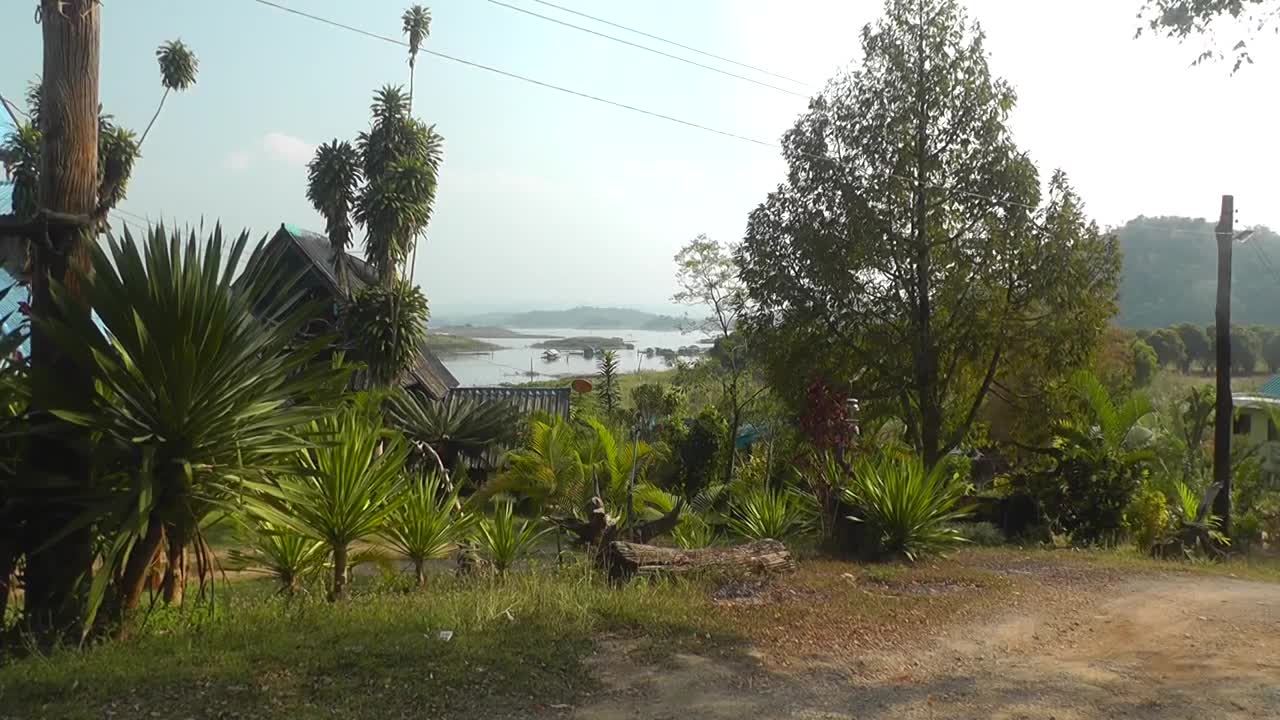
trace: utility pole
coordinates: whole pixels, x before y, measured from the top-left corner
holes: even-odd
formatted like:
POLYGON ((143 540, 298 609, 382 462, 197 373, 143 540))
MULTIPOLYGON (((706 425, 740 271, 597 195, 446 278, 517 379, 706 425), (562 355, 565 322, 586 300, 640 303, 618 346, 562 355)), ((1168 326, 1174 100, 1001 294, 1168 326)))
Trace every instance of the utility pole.
MULTIPOLYGON (((60 214, 89 218, 97 206, 100 21, 100 0, 41 0, 37 13, 43 40, 41 107, 42 148, 38 202, 41 215, 60 214)), ((90 479, 85 435, 65 425, 58 430, 32 439, 29 475, 40 480, 42 489, 33 495, 23 550, 27 556, 25 618, 27 628, 43 641, 79 642, 79 603, 92 563, 92 538, 87 528, 74 530, 49 543, 49 537, 73 522, 81 511, 76 501, 90 479)), ((34 256, 31 284, 32 312, 37 320, 57 312, 52 302, 51 282, 62 284, 68 292, 68 311, 88 315, 80 279, 89 267, 89 253, 95 230, 93 221, 47 223, 47 230, 29 237, 34 256)), ((87 402, 93 390, 92 380, 35 322, 31 331, 32 365, 41 375, 56 379, 60 389, 87 402)), ((39 414, 53 403, 43 382, 33 385, 32 409, 39 414)))
POLYGON ((1231 394, 1230 309, 1232 273, 1232 246, 1234 239, 1234 200, 1232 195, 1224 195, 1222 199, 1220 219, 1216 229, 1218 273, 1215 319, 1216 351, 1216 391, 1213 469, 1213 478, 1219 489, 1213 504, 1213 513, 1221 519, 1223 534, 1231 535, 1231 438, 1233 427, 1233 406, 1231 394))

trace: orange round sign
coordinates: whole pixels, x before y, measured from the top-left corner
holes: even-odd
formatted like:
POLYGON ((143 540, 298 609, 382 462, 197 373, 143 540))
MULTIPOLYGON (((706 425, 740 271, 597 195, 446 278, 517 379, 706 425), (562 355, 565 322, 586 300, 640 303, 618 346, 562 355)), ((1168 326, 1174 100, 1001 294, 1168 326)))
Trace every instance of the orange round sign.
POLYGON ((592 383, 587 380, 579 378, 573 381, 572 387, 577 393, 584 394, 591 392, 593 388, 592 383))

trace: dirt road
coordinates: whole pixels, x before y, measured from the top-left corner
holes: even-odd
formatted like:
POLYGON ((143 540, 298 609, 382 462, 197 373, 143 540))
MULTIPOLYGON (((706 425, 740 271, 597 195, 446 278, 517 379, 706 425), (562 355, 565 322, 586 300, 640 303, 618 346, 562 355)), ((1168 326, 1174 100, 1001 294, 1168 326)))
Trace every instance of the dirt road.
POLYGON ((798 668, 774 668, 765 656, 754 662, 684 655, 661 667, 638 667, 614 649, 600 652, 595 668, 607 689, 573 712, 572 717, 596 720, 701 718, 735 720, 793 719, 948 718, 1038 719, 1133 718, 1142 720, 1280 718, 1280 585, 1190 574, 1120 580, 1056 598, 1050 591, 1041 602, 977 622, 958 624, 909 649, 871 653, 855 663, 810 663, 798 668))

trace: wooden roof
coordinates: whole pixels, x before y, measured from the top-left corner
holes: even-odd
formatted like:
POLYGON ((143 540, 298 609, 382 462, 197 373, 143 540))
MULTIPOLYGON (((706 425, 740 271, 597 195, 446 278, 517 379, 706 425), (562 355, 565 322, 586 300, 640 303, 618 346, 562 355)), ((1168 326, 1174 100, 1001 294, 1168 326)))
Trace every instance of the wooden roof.
MULTIPOLYGON (((336 276, 334 259, 329 240, 324 236, 287 224, 283 224, 269 243, 278 245, 307 261, 332 294, 337 297, 340 291, 336 276)), ((404 386, 420 386, 433 398, 439 400, 444 399, 451 389, 457 387, 458 381, 433 352, 424 344, 419 351, 418 362, 401 381, 404 386)), ((350 289, 355 291, 374 283, 377 277, 365 261, 346 253, 343 260, 348 272, 350 289)))

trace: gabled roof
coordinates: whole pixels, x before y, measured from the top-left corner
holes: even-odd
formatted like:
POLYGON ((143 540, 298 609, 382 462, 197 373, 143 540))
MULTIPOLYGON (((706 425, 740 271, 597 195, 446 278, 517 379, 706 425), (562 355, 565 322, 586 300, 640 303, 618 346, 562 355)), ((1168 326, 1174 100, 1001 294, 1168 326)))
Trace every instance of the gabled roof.
POLYGON ((1280 374, 1277 374, 1266 381, 1254 394, 1267 397, 1280 398, 1280 374))
MULTIPOLYGON (((270 243, 290 248, 309 263, 335 296, 340 292, 335 269, 334 257, 328 238, 290 224, 283 224, 270 243)), ((406 385, 419 385, 434 399, 444 399, 450 389, 458 386, 458 381, 433 352, 424 344, 420 349, 418 364, 410 370, 410 378, 406 378, 406 385)), ((364 260, 347 254, 342 259, 348 271, 350 290, 358 290, 375 282, 376 276, 364 260)))

